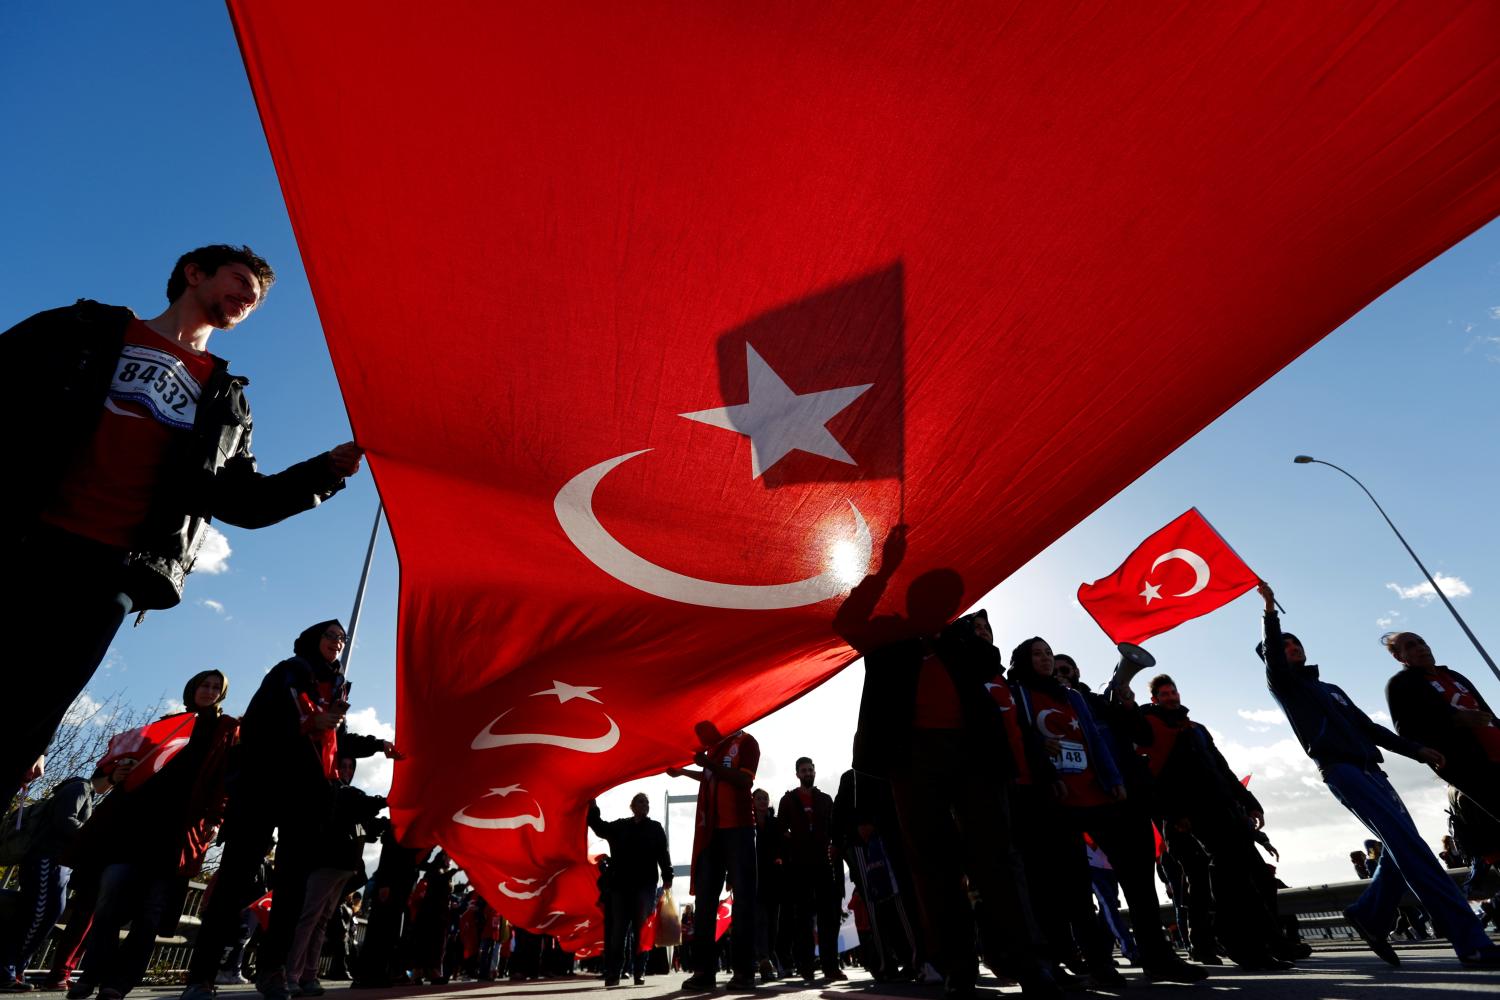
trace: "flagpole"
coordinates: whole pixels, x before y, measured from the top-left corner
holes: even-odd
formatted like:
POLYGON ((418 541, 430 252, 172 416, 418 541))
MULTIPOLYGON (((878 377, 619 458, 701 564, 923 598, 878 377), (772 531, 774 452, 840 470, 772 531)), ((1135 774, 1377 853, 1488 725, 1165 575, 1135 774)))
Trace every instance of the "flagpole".
POLYGON ((1433 577, 1370 491, 1352 474, 1332 463, 1305 455, 1299 455, 1294 458, 1294 464, 1322 464, 1338 471, 1355 483, 1369 498, 1423 574, 1435 592, 1496 677, 1500 680, 1500 670, 1433 577))
MULTIPOLYGON (((1248 563, 1242 558, 1234 548, 1201 513, 1196 506, 1189 509, 1198 513, 1206 526, 1212 531, 1222 544, 1244 564, 1248 567, 1248 563)), ((1279 601, 1273 597, 1273 601, 1281 615, 1285 615, 1285 609, 1280 605, 1279 601)))
POLYGON ((363 566, 358 585, 347 631, 347 637, 341 660, 341 668, 347 678, 350 660, 374 554, 383 511, 383 504, 378 501, 377 508, 363 566))

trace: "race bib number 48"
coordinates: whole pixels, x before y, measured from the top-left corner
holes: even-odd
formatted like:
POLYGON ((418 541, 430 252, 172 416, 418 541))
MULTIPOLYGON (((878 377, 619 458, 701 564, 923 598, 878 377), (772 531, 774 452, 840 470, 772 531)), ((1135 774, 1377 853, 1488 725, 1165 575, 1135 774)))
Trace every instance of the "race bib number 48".
POLYGON ((1059 754, 1053 757, 1053 764, 1060 773, 1080 773, 1088 769, 1087 753, 1085 746, 1079 742, 1063 740, 1060 744, 1059 754))
POLYGON ((180 360, 169 352, 138 344, 126 344, 122 349, 108 397, 117 402, 130 402, 143 405, 158 422, 174 429, 189 430, 193 425, 201 388, 180 360))

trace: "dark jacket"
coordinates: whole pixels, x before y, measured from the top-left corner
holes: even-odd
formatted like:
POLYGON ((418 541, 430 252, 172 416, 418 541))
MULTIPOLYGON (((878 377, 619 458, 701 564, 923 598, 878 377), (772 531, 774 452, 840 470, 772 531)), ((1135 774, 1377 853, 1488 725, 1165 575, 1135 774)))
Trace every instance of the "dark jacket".
POLYGON ((1152 782, 1151 774, 1145 762, 1136 752, 1136 747, 1145 745, 1153 738, 1151 728, 1140 708, 1117 701, 1107 695, 1082 688, 1079 692, 1088 706, 1102 737, 1108 741, 1116 765, 1130 798, 1143 799, 1149 794, 1152 782))
POLYGON ((1186 708, 1169 709, 1150 704, 1139 709, 1144 718, 1157 720, 1163 730, 1153 736, 1151 749, 1157 752, 1160 765, 1153 788, 1153 812, 1170 820, 1237 808, 1247 813, 1263 811, 1257 799, 1236 776, 1219 750, 1207 728, 1189 719, 1186 708))
POLYGON ((1369 719, 1338 686, 1320 680, 1317 665, 1292 666, 1286 658, 1283 637, 1278 615, 1273 610, 1264 616, 1264 643, 1260 651, 1265 661, 1268 687, 1288 718, 1291 727, 1310 758, 1323 770, 1332 764, 1346 763, 1365 768, 1374 768, 1384 760, 1377 745, 1414 759, 1422 747, 1369 719))
POLYGON ((768 808, 764 820, 756 825, 757 883, 757 901, 763 905, 773 905, 782 901, 785 893, 786 832, 774 809, 768 808))
MULTIPOLYGON (((1386 697, 1396 730, 1400 735, 1421 745, 1438 750, 1446 757, 1445 771, 1489 759, 1474 730, 1457 726, 1453 720, 1456 710, 1432 685, 1431 679, 1420 670, 1404 669, 1391 678, 1386 687, 1386 697)), ((1464 675, 1444 667, 1438 667, 1449 679, 1466 687, 1481 710, 1494 715, 1476 686, 1464 675)))
MULTIPOLYGON (((125 588, 137 611, 168 608, 179 603, 186 574, 190 572, 204 536, 204 526, 213 518, 241 527, 259 528, 314 507, 344 486, 322 454, 271 476, 259 474, 251 448, 252 417, 243 391, 249 380, 230 374, 221 358, 201 394, 192 431, 178 436, 165 465, 153 505, 128 556, 125 588)), ((23 534, 50 503, 75 456, 92 440, 133 313, 128 309, 81 299, 73 305, 36 314, 0 335, 0 372, 23 373, 0 398, 0 422, 8 466, 26 470, 25 488, 0 491, 0 522, 23 534)))
POLYGON ((921 665, 929 655, 937 655, 950 677, 959 702, 967 767, 980 760, 986 762, 984 773, 999 782, 1011 780, 1016 772, 997 706, 984 686, 998 671, 998 651, 956 622, 939 636, 912 635, 910 623, 898 616, 873 616, 887 581, 873 574, 856 586, 834 616, 834 630, 864 656, 865 678, 853 748, 854 770, 884 777, 910 761, 912 722, 921 665))
POLYGON ((829 852, 832 841, 834 804, 833 798, 815 787, 811 791, 811 812, 805 809, 799 795, 799 789, 788 790, 777 805, 777 813, 787 834, 787 864, 799 866, 828 866, 830 862, 829 852))
MULTIPOLYGON (((332 808, 332 787, 324 767, 318 734, 306 729, 301 699, 305 697, 320 712, 347 696, 348 687, 340 666, 323 660, 318 643, 325 630, 338 622, 329 620, 309 627, 294 642, 294 656, 276 664, 267 672, 241 718, 240 743, 236 750, 236 764, 231 779, 236 794, 286 794, 292 788, 305 795, 319 795, 321 807, 332 808)), ((335 735, 337 756, 363 758, 381 751, 384 743, 379 738, 349 733, 341 723, 335 735)))
POLYGON ((899 827, 893 795, 888 781, 865 774, 860 774, 851 768, 842 775, 834 803, 833 830, 835 847, 841 852, 861 842, 859 827, 867 823, 892 840, 899 838, 899 827))
POLYGON ((630 892, 656 887, 659 870, 663 885, 670 887, 673 881, 673 873, 665 832, 660 823, 647 817, 637 822, 633 816, 608 822, 603 821, 597 806, 591 804, 587 824, 595 834, 608 842, 610 849, 609 888, 615 891, 630 892))
POLYGON ((334 786, 332 818, 324 829, 314 862, 317 866, 355 873, 350 882, 360 884, 365 881, 363 855, 365 844, 377 842, 390 821, 376 816, 387 805, 383 797, 369 794, 353 786, 340 783, 334 786))
POLYGON ((88 778, 70 777, 57 785, 51 792, 45 807, 47 811, 45 827, 38 831, 27 853, 28 859, 57 858, 68 850, 77 839, 80 831, 93 813, 93 796, 88 778))

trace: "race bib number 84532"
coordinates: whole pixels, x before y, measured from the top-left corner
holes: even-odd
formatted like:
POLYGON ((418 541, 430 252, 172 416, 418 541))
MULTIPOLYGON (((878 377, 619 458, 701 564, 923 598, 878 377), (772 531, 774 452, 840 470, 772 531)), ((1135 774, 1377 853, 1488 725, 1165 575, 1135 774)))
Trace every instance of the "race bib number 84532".
POLYGON ((127 401, 143 405, 157 421, 174 429, 189 430, 193 425, 201 388, 180 360, 169 352, 137 344, 126 344, 122 349, 108 397, 118 402, 127 401))

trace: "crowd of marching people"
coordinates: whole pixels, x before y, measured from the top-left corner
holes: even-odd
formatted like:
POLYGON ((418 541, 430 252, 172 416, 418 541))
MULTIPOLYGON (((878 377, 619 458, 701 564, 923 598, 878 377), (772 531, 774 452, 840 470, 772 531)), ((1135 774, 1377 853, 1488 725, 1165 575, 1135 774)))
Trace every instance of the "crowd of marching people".
MULTIPOLYGON (((1287 971, 1310 952, 1281 914, 1263 808, 1190 713, 1171 675, 1150 676, 1139 705, 1126 670, 1094 690, 1073 658, 1031 636, 1002 657, 983 610, 948 621, 957 592, 939 575, 909 607, 910 621, 883 621, 869 615, 901 553, 899 536, 885 548, 883 569, 853 590, 837 621, 867 663, 853 762, 830 795, 818 787, 814 760, 796 759, 797 785, 777 798, 755 784, 761 749, 751 734, 698 723, 695 767, 668 770, 700 782, 692 859, 694 908, 683 907, 680 955, 688 991, 708 991, 724 968, 734 990, 794 977, 808 983, 844 980, 838 943, 847 894, 862 963, 878 981, 941 981, 946 996, 972 995, 981 961, 1032 996, 1127 987, 1116 951, 1151 981, 1197 982, 1225 960, 1250 971, 1287 971), (1157 877, 1165 884, 1176 919, 1163 926, 1157 877), (731 916, 710 903, 732 889, 731 916)), ((216 669, 196 673, 183 688, 183 711, 115 739, 90 775, 69 776, 25 817, 20 881, 27 920, 0 945, 9 992, 30 989, 22 974, 72 894, 47 985, 73 1000, 119 1000, 142 982, 158 933, 173 933, 185 895, 215 841, 223 848, 204 900, 183 1000, 205 1000, 249 970, 266 1000, 323 994, 319 969, 326 950, 335 976, 369 987, 558 974, 574 967, 555 939, 512 927, 471 888, 460 884, 445 852, 402 846, 381 813, 386 803, 352 784, 359 758, 399 755, 391 743, 348 730, 343 625, 327 620, 306 628, 265 676, 239 719, 222 712, 230 680, 216 669), (368 928, 357 956, 351 934, 356 899, 368 928), (366 875, 364 845, 380 842, 380 865, 366 875)), ((1400 964, 1388 938, 1400 919, 1415 937, 1431 922, 1468 966, 1496 967, 1500 955, 1445 867, 1472 866, 1472 883, 1500 853, 1493 792, 1500 784, 1500 729, 1473 683, 1447 668, 1413 632, 1386 637, 1400 668, 1387 687, 1394 732, 1370 720, 1341 688, 1320 679, 1299 638, 1284 631, 1266 585, 1262 656, 1270 689, 1334 795, 1378 837, 1351 857, 1370 887, 1343 917, 1385 962, 1400 964), (1381 748, 1427 763, 1450 785, 1454 832, 1439 857, 1423 843, 1381 770, 1381 748)), ((597 962, 607 986, 645 980, 649 922, 674 882, 665 832, 638 793, 627 817, 607 822, 592 806, 587 823, 610 846, 599 873, 606 942, 597 962)))
MULTIPOLYGON (((722 963, 730 970, 729 989, 749 991, 782 975, 839 980, 836 940, 846 869, 853 886, 864 962, 878 981, 941 977, 946 996, 973 996, 980 960, 1031 996, 1056 996, 1066 989, 1122 990, 1128 983, 1113 957, 1117 948, 1149 981, 1198 982, 1226 960, 1249 971, 1288 971, 1311 951, 1278 909, 1278 882, 1263 808, 1189 711, 1175 680, 1165 672, 1151 677, 1141 705, 1123 668, 1095 691, 1082 677, 1077 662, 1039 637, 1027 638, 1003 660, 984 611, 957 617, 962 583, 941 569, 917 579, 908 596, 908 616, 874 617, 874 609, 905 551, 900 529, 887 540, 880 569, 855 588, 834 621, 842 636, 865 657, 865 678, 852 764, 833 799, 816 788, 813 761, 797 760, 798 785, 772 809, 769 795, 753 786, 761 750, 752 735, 698 724, 697 770, 673 769, 700 782, 692 871, 697 909, 689 991, 713 990, 722 963), (727 961, 711 946, 720 916, 700 900, 714 900, 726 885, 734 892, 727 961), (1175 906, 1173 935, 1162 924, 1158 872, 1175 906), (1121 891, 1130 910, 1128 927, 1117 909, 1121 891)), ((1386 690, 1396 732, 1372 721, 1343 690, 1321 679, 1297 636, 1283 632, 1271 587, 1259 585, 1266 606, 1259 654, 1269 687, 1332 794, 1381 840, 1367 863, 1371 886, 1342 915, 1360 938, 1389 965, 1400 965, 1388 939, 1409 888, 1467 967, 1500 968, 1500 951, 1415 825, 1380 768, 1382 748, 1427 764, 1450 785, 1451 813, 1469 858, 1500 860, 1500 727, 1472 681, 1437 663, 1422 637, 1403 631, 1383 640, 1400 667, 1386 690)), ((1122 668, 1152 662, 1138 648, 1123 649, 1122 668)))
MULTIPOLYGON (((818 788, 812 759, 796 760, 797 786, 776 799, 754 785, 761 749, 750 734, 698 723, 693 768, 671 769, 700 783, 691 870, 696 912, 684 906, 686 989, 708 991, 726 962, 734 990, 793 975, 809 982, 843 979, 836 946, 848 880, 863 961, 878 980, 938 980, 953 998, 973 995, 981 961, 1036 998, 1071 988, 1124 989, 1117 948, 1151 981, 1198 982, 1225 959, 1249 971, 1286 971, 1309 952, 1280 914, 1263 809, 1190 713, 1172 676, 1153 675, 1139 704, 1127 669, 1091 686, 1075 660, 1034 636, 1002 655, 984 611, 959 617, 964 584, 952 570, 931 570, 912 581, 905 616, 874 613, 906 550, 903 525, 887 537, 880 566, 841 603, 833 627, 865 660, 865 680, 851 762, 833 797, 818 788), (1161 920, 1158 870, 1169 889, 1185 960, 1161 920), (734 891, 726 944, 721 947, 719 894, 734 891)), ((307 627, 263 678, 240 718, 223 712, 230 678, 210 668, 186 681, 182 710, 116 740, 88 774, 67 775, 46 798, 7 817, 3 864, 19 864, 22 918, 0 944, 6 992, 30 990, 24 971, 70 899, 47 986, 66 989, 69 1000, 120 1000, 144 981, 158 933, 175 931, 188 890, 216 844, 222 849, 204 899, 182 1000, 207 1000, 250 968, 265 1000, 320 995, 324 946, 359 986, 448 981, 453 975, 530 977, 573 967, 554 939, 511 927, 472 890, 457 890, 447 854, 397 842, 380 799, 354 786, 356 762, 396 747, 349 729, 344 626, 332 619, 307 627), (350 944, 356 896, 368 926, 357 958, 350 944), (379 868, 366 878, 363 850, 380 842, 379 868)), ((206 349, 211 334, 248 318, 275 280, 270 266, 246 247, 211 245, 184 253, 167 279, 167 310, 151 319, 88 300, 30 317, 0 336, 6 369, 29 373, 7 395, 12 465, 28 469, 26 488, 6 492, 13 572, 4 579, 6 607, 28 625, 17 636, 5 694, 20 710, 0 730, 0 782, 8 793, 43 776, 45 748, 126 617, 177 605, 211 518, 255 529, 318 507, 359 470, 363 451, 351 441, 270 476, 257 470, 245 383, 206 349)), ((1428 764, 1449 787, 1454 856, 1472 866, 1471 887, 1500 855, 1500 728, 1479 690, 1410 631, 1386 637, 1398 667, 1385 692, 1395 731, 1373 722, 1344 690, 1322 679, 1300 638, 1283 630, 1271 588, 1262 582, 1265 612, 1260 646, 1269 688, 1332 795, 1368 828, 1380 847, 1357 862, 1370 885, 1343 917, 1379 957, 1400 965, 1388 938, 1409 890, 1465 966, 1500 968, 1500 952, 1384 776, 1382 749, 1428 764)), ((664 833, 639 795, 628 818, 587 820, 612 849, 600 879, 606 984, 643 980, 646 925, 673 881, 664 833)))

